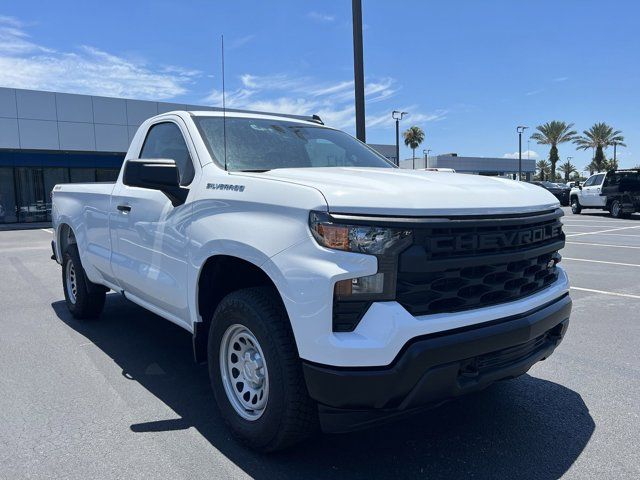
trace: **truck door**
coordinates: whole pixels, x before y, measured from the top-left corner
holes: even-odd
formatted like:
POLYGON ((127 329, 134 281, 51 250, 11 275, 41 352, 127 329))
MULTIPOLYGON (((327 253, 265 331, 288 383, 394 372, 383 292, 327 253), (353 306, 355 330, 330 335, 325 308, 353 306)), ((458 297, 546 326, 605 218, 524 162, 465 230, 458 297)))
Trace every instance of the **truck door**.
POLYGON ((591 207, 604 206, 601 199, 600 195, 602 184, 605 174, 597 174, 591 176, 584 184, 581 192, 580 199, 581 204, 585 206, 591 207))
MULTIPOLYGON (((167 313, 173 321, 189 322, 187 281, 189 228, 191 209, 189 202, 175 207, 161 191, 128 186, 119 182, 112 196, 111 207, 111 230, 113 250, 112 259, 114 272, 127 296, 167 313)), ((175 160, 181 173, 186 170, 190 172, 192 181, 194 169, 191 151, 183 134, 186 129, 180 118, 171 121, 163 120, 150 126, 138 158, 162 158, 175 160)))

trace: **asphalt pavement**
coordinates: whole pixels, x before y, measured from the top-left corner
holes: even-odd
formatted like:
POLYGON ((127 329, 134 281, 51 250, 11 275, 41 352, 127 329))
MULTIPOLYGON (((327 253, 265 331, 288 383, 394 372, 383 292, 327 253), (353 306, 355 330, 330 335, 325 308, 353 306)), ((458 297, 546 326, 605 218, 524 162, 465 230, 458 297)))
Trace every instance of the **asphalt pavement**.
POLYGON ((574 308, 568 335, 552 357, 534 366, 528 374, 406 420, 366 431, 343 435, 321 435, 291 451, 270 455, 258 455, 236 444, 229 436, 216 409, 205 369, 193 363, 190 334, 114 294, 109 293, 103 317, 93 322, 77 322, 67 312, 62 291, 60 266, 50 260, 51 229, 0 231, 0 479, 41 478, 94 479, 331 478, 369 479, 374 478, 640 478, 640 247, 640 215, 619 221, 597 212, 573 215, 565 208, 566 245, 562 262, 571 277, 574 308))

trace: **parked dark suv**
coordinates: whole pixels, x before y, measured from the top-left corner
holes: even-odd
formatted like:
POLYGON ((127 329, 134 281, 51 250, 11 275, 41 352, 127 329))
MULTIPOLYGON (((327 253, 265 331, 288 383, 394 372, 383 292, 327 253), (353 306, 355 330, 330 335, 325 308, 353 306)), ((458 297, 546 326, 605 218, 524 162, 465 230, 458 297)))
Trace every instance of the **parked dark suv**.
POLYGON ((539 186, 546 189, 554 195, 560 202, 561 206, 568 206, 570 203, 570 194, 571 188, 563 184, 546 181, 533 181, 529 183, 531 183, 539 186))

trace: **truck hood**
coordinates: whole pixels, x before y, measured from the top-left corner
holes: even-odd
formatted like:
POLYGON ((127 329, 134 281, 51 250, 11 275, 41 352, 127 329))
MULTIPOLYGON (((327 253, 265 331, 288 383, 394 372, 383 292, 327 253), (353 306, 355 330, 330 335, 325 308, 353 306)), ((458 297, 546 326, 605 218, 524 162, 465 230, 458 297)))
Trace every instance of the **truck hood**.
POLYGON ((334 167, 330 168, 309 168, 277 169, 262 173, 242 174, 308 186, 319 190, 325 198, 330 212, 339 213, 418 216, 425 215, 441 215, 521 213, 538 211, 558 206, 558 201, 551 193, 537 186, 502 178, 465 174, 394 169, 334 167))

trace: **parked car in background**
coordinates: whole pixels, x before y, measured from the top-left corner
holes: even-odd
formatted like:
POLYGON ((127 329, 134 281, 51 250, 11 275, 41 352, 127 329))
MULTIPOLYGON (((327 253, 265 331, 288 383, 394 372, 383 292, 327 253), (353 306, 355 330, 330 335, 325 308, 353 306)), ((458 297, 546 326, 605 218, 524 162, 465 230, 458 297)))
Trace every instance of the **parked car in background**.
POLYGON ((427 171, 441 172, 456 173, 456 170, 451 168, 442 168, 434 167, 430 167, 425 169, 427 171))
POLYGON ((573 214, 580 214, 583 209, 588 208, 598 209, 609 211, 612 216, 618 218, 624 217, 640 211, 640 169, 638 170, 621 170, 597 173, 589 177, 582 185, 578 183, 570 192, 571 205, 573 214))
POLYGON ((572 188, 576 186, 576 185, 580 183, 578 180, 573 180, 575 181, 570 181, 565 184, 567 186, 570 188, 572 188))
POLYGON ((570 202, 570 194, 571 188, 565 185, 559 183, 555 183, 547 181, 533 181, 529 183, 539 186, 547 190, 555 196, 560 202, 562 206, 569 206, 570 202))

